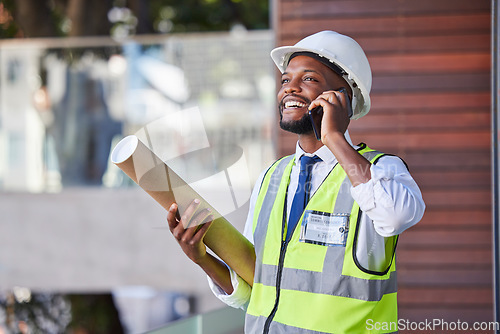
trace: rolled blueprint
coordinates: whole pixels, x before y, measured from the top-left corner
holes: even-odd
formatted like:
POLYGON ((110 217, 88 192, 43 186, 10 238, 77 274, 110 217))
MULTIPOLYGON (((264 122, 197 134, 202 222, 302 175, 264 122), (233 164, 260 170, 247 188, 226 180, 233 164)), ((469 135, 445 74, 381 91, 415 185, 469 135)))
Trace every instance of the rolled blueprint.
POLYGON ((245 237, 186 182, 134 135, 123 138, 115 147, 111 155, 112 162, 116 165, 164 208, 168 210, 173 202, 177 203, 181 215, 193 199, 200 199, 198 210, 209 208, 214 218, 213 223, 205 235, 204 242, 212 251, 251 286, 253 282, 255 259, 255 254, 253 246, 245 237))

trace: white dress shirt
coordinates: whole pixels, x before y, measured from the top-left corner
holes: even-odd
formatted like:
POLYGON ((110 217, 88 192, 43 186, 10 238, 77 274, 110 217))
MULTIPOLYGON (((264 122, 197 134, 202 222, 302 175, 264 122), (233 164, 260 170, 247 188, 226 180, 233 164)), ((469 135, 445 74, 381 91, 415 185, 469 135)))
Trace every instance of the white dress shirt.
MULTIPOLYGON (((351 188, 351 195, 359 205, 362 211, 359 229, 357 255, 359 262, 366 268, 377 271, 387 262, 385 251, 383 246, 388 237, 398 235, 422 219, 425 207, 420 190, 400 158, 392 156, 383 156, 377 163, 370 168, 371 178, 368 182, 351 188)), ((332 169, 338 163, 333 153, 324 145, 313 154, 304 153, 297 141, 294 165, 292 167, 287 199, 287 216, 289 215, 291 206, 297 185, 300 165, 299 160, 302 155, 317 155, 322 161, 318 162, 313 166, 311 178, 311 195, 315 192, 332 169)), ((214 294, 222 301, 232 307, 246 309, 251 293, 251 287, 240 277, 233 270, 229 269, 234 290, 229 296, 209 278, 209 285, 214 294)), ((255 205, 262 180, 265 174, 264 170, 258 179, 251 195, 249 212, 243 234, 253 243, 253 217, 255 205)), ((346 131, 346 138, 353 147, 357 149, 352 143, 346 131)))

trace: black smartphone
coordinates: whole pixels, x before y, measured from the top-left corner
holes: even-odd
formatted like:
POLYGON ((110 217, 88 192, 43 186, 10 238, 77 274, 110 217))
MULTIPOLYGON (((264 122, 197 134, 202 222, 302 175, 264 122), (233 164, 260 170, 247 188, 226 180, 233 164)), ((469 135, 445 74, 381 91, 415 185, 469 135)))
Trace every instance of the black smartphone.
MULTIPOLYGON (((320 106, 314 108, 308 112, 312 125, 315 136, 318 141, 322 140, 321 139, 321 136, 320 129, 317 128, 314 119, 313 114, 320 114, 322 118, 323 110, 324 109, 320 106)), ((340 88, 339 92, 343 93, 347 98, 348 117, 351 118, 353 114, 352 105, 352 103, 349 97, 345 88, 340 88)))
POLYGON ((314 133, 317 140, 320 141, 321 139, 320 129, 317 129, 314 119, 313 114, 320 114, 322 118, 323 110, 324 109, 320 106, 319 106, 314 108, 313 109, 308 111, 309 117, 311 121, 314 133))

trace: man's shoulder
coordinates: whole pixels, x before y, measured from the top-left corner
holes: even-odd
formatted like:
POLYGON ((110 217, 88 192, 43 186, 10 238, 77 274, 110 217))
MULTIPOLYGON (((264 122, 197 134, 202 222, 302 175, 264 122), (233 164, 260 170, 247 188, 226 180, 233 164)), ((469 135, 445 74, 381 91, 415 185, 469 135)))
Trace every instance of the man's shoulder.
POLYGON ((403 165, 409 171, 408 165, 404 159, 399 156, 395 154, 389 153, 384 152, 372 147, 368 147, 365 143, 359 143, 357 147, 358 152, 367 158, 372 164, 380 166, 399 164, 403 165))
POLYGON ((293 154, 291 155, 284 156, 278 159, 273 162, 266 168, 261 172, 256 183, 257 186, 257 184, 261 185, 264 179, 267 175, 269 175, 270 171, 274 171, 281 164, 282 167, 286 166, 295 155, 293 154))

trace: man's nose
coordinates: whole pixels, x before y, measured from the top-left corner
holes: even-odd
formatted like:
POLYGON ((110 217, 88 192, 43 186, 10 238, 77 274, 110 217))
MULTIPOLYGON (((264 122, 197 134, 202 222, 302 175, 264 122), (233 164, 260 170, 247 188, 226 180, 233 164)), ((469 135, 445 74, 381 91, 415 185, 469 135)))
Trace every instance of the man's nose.
POLYGON ((297 80, 291 80, 286 86, 284 90, 285 93, 288 94, 296 92, 299 92, 301 89, 299 84, 297 80))

